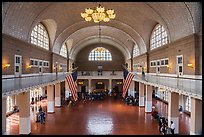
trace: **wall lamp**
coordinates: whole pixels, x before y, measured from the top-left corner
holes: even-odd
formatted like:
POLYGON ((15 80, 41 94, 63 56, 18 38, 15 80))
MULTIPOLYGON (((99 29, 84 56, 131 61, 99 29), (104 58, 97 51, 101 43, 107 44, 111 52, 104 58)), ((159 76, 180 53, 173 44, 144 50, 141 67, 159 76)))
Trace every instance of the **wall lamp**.
POLYGON ((10 64, 7 64, 3 65, 3 68, 7 68, 10 67, 10 64))
POLYGON ((193 68, 193 64, 187 64, 187 66, 193 68))
POLYGON ((171 69, 169 65, 165 66, 170 70, 171 69))
POLYGON ((33 66, 30 65, 26 68, 31 68, 33 66))

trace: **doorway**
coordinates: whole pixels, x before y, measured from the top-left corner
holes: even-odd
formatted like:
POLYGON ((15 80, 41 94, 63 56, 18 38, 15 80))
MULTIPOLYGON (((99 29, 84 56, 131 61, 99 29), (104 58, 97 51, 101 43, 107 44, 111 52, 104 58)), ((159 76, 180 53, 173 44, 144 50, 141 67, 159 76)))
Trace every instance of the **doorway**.
POLYGON ((43 61, 40 60, 39 63, 39 74, 42 75, 43 73, 43 61))
POLYGON ((156 74, 159 74, 160 72, 160 60, 157 60, 156 65, 156 74))
POLYGON ((22 56, 20 55, 15 55, 15 62, 14 67, 15 65, 14 69, 14 73, 15 77, 20 77, 22 73, 22 56))
POLYGON ((183 74, 183 55, 179 55, 177 56, 176 57, 176 61, 177 63, 176 68, 177 76, 182 76, 183 74))

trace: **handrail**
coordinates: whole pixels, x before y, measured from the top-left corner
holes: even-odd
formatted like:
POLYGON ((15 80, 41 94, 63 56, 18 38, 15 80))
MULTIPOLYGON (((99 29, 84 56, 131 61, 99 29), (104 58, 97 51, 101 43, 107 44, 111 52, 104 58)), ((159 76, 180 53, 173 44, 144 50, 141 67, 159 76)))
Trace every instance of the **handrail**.
POLYGON ((179 75, 179 77, 171 76, 160 75, 154 74, 150 74, 146 73, 149 75, 161 77, 167 77, 172 78, 185 79, 197 80, 201 80, 202 82, 202 79, 196 78, 180 77, 179 75))
POLYGON ((68 73, 66 72, 64 73, 60 73, 56 75, 56 73, 52 73, 44 75, 32 76, 27 76, 15 78, 9 78, 2 79, 2 95, 4 95, 8 93, 14 92, 18 92, 24 90, 25 90, 36 87, 40 85, 44 85, 55 82, 61 81, 65 79, 65 77, 68 73))
MULTIPOLYGON (((29 76, 25 76, 15 77, 16 76, 12 77, 4 78, 2 76, 2 80, 7 79, 12 79, 21 78, 34 77, 45 76, 49 76, 51 74, 52 75, 56 75, 56 73, 51 73, 47 74, 38 74, 29 76)), ((69 72, 64 72, 64 74, 67 74, 69 72)), ((59 73, 58 75, 62 74, 63 73, 59 73)))
POLYGON ((133 80, 142 82, 148 84, 161 87, 168 89, 172 89, 170 90, 181 93, 185 93, 185 94, 193 96, 200 99, 201 98, 202 100, 202 80, 193 78, 184 78, 178 77, 164 76, 154 75, 146 73, 145 75, 133 73, 135 74, 135 78, 134 76, 133 80))
MULTIPOLYGON (((197 80, 201 80, 202 82, 202 79, 196 78, 183 77, 179 76, 175 77, 177 76, 167 76, 163 75, 155 74, 146 73, 145 75, 148 75, 160 77, 167 77, 172 78, 185 79, 197 80)), ((138 74, 134 72, 132 72, 133 74, 138 75, 143 75, 139 73, 138 74)))

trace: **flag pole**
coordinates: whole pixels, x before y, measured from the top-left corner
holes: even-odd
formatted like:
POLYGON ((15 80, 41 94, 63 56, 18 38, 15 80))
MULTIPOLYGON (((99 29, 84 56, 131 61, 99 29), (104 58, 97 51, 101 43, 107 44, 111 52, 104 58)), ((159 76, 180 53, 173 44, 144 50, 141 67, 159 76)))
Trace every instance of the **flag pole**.
POLYGON ((72 72, 74 72, 79 68, 77 67, 73 69, 72 72))
POLYGON ((127 67, 126 66, 122 64, 123 68, 127 70, 127 67))

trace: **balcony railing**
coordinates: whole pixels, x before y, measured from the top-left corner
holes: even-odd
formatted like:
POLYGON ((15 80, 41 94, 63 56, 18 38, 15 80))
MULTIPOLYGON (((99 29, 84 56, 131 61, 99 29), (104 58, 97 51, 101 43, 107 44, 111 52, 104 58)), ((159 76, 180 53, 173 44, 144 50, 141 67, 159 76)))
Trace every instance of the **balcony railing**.
POLYGON ((51 82, 55 82, 62 81, 64 80, 66 75, 67 75, 67 71, 66 73, 59 73, 56 77, 56 74, 54 73, 40 75, 34 76, 30 76, 16 77, 6 78, 2 78, 2 95, 6 95, 9 92, 19 92, 19 90, 26 90, 28 88, 36 87, 44 84, 45 85, 50 83, 51 82))
POLYGON ((141 74, 135 74, 134 80, 139 81, 141 81, 155 84, 171 88, 182 91, 187 92, 190 94, 193 94, 202 98, 202 79, 191 78, 181 77, 165 76, 149 74, 148 73, 144 75, 146 76, 142 76, 141 74))
POLYGON ((96 71, 78 71, 78 78, 81 79, 90 79, 88 78, 95 79, 100 79, 98 78, 103 79, 123 79, 123 71, 113 71, 115 72, 111 71, 100 71, 102 72, 96 71))

